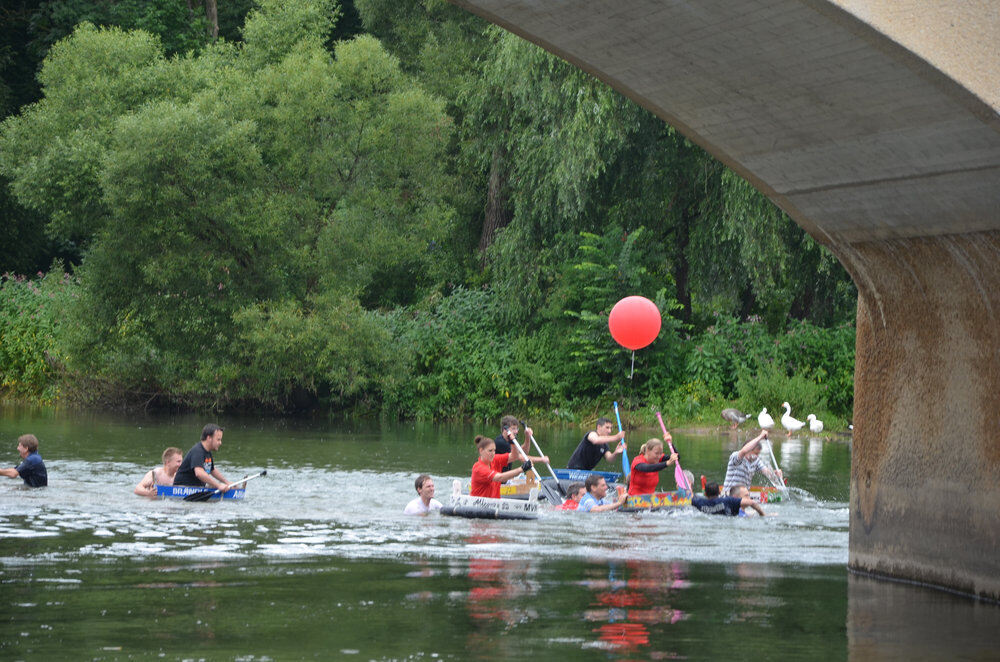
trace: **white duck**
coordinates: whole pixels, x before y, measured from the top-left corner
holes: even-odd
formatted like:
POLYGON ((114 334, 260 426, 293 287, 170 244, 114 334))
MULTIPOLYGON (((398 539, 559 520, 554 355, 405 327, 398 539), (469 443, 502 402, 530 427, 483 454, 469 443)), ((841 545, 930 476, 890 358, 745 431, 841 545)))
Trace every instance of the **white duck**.
POLYGON ((773 419, 767 412, 766 406, 762 410, 758 416, 758 422, 759 426, 763 429, 772 429, 775 424, 773 419))
POLYGON ((824 425, 823 421, 819 420, 814 414, 811 414, 806 417, 808 418, 810 431, 814 433, 819 433, 823 431, 824 425))
POLYGON ((788 402, 784 402, 781 406, 785 408, 785 413, 782 415, 781 420, 782 426, 787 430, 789 437, 806 425, 804 422, 794 418, 790 415, 791 411, 791 408, 788 402))

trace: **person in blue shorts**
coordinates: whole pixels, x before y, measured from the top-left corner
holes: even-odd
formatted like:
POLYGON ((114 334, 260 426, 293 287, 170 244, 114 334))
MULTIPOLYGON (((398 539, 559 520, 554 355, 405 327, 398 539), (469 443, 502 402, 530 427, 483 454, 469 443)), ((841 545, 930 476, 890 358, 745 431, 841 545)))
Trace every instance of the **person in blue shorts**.
POLYGON ((12 478, 21 478, 25 484, 31 487, 38 487, 47 486, 47 471, 38 450, 38 440, 33 434, 24 434, 18 438, 17 450, 23 460, 16 468, 0 469, 0 475, 12 478))
POLYGON ((760 505, 751 499, 748 492, 744 486, 738 493, 742 496, 730 496, 722 497, 717 483, 711 482, 706 484, 704 496, 696 496, 691 498, 691 505, 704 513, 709 514, 736 516, 740 516, 742 508, 753 508, 761 517, 766 515, 760 505))

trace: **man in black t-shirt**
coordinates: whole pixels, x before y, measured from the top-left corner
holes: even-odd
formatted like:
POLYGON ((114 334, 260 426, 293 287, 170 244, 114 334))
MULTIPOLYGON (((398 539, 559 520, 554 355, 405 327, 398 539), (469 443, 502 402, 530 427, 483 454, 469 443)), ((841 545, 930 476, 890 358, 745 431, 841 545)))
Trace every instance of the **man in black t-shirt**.
POLYGON ((602 457, 609 462, 614 461, 615 457, 625 450, 624 437, 624 431, 612 434, 613 424, 610 419, 602 417, 598 419, 596 429, 587 433, 574 452, 567 464, 567 468, 572 469, 591 471, 597 466, 602 457), (614 451, 610 451, 608 444, 619 442, 614 451))
MULTIPOLYGON (((519 431, 519 422, 517 418, 511 415, 504 415, 501 420, 501 433, 494 440, 496 447, 496 454, 511 453, 512 447, 511 439, 514 439, 519 431)), ((530 427, 525 427, 525 439, 530 445, 530 439, 533 433, 530 427)), ((509 471, 512 465, 507 463, 503 471, 509 471)), ((527 454, 531 446, 523 451, 527 454)))
POLYGON ((208 424, 203 428, 201 441, 193 446, 185 456, 174 478, 173 485, 213 487, 225 492, 229 481, 214 466, 214 459, 212 453, 220 448, 222 442, 223 428, 213 424, 208 424))

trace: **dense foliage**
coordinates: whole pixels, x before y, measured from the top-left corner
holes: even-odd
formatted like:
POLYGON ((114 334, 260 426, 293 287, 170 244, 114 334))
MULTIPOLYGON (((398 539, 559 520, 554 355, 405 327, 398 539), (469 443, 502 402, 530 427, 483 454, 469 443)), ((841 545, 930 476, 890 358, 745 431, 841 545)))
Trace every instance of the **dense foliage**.
MULTIPOLYGON (((850 417, 853 371, 853 286, 834 258, 749 185, 643 109, 550 55, 439 0, 263 1, 246 14, 242 29, 207 30, 202 17, 176 12, 170 3, 74 3, 41 3, 52 27, 46 48, 37 102, 22 104, 0 127, 0 171, 13 197, 0 199, 19 220, 3 232, 20 251, 69 259, 38 278, 6 277, 0 290, 0 388, 17 397, 86 399, 97 403, 378 412, 407 417, 492 417, 510 410, 570 419, 604 410, 612 397, 634 408, 661 408, 674 419, 715 421, 722 406, 776 409, 782 400, 826 416, 850 417), (607 333, 607 314, 618 298, 642 293, 658 303, 665 323, 656 343, 636 354, 635 374, 629 378, 630 357, 607 333)), ((0 268, 24 272, 25 261, 9 248, 0 254, 0 268)))

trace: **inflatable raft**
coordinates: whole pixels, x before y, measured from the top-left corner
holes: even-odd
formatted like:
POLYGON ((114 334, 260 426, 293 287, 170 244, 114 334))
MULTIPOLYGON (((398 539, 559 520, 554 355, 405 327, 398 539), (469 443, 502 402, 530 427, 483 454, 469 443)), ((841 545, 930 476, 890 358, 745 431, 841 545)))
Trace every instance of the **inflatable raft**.
POLYGON ((531 490, 527 499, 496 498, 473 496, 461 493, 460 481, 454 480, 453 489, 449 505, 442 506, 441 515, 478 519, 509 519, 520 520, 537 519, 539 514, 538 491, 537 487, 531 490))
MULTIPOLYGON (((215 488, 188 486, 167 486, 157 485, 157 498, 170 499, 182 499, 193 494, 209 492, 214 492, 215 488)), ((206 500, 217 501, 221 499, 232 500, 240 500, 244 498, 246 491, 245 489, 233 489, 223 493, 214 495, 206 500)))

